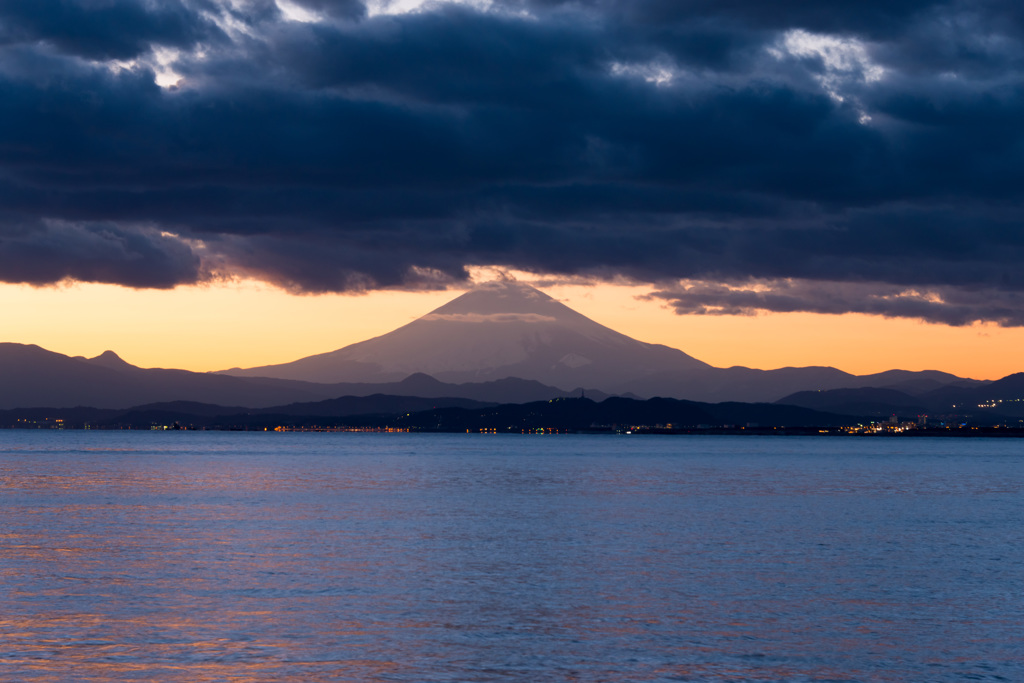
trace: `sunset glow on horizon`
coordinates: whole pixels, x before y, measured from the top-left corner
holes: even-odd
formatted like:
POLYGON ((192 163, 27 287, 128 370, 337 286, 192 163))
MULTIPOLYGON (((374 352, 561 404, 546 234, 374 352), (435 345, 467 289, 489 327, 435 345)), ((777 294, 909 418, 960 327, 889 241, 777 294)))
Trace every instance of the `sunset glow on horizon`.
MULTIPOLYGON (((8 319, 17 321, 16 335, 10 327, 4 341, 36 345, 65 355, 92 357, 110 349, 133 365, 184 369, 202 372, 286 362, 336 349, 386 333, 421 316, 463 293, 458 289, 423 292, 385 291, 362 294, 295 295, 253 279, 163 290, 139 290, 111 285, 67 283, 54 287, 0 285, 0 294, 8 319)), ((1021 370, 1018 350, 1024 347, 1024 329, 985 324, 957 327, 859 314, 766 313, 744 316, 677 315, 659 301, 640 298, 652 291, 650 286, 601 283, 550 284, 550 279, 537 278, 538 288, 597 322, 642 341, 670 346, 717 367, 743 366, 764 369, 792 366, 831 366, 858 375, 894 369, 939 370, 974 379, 996 379, 1021 370)), ((516 273, 517 278, 530 283, 529 274, 516 273)))

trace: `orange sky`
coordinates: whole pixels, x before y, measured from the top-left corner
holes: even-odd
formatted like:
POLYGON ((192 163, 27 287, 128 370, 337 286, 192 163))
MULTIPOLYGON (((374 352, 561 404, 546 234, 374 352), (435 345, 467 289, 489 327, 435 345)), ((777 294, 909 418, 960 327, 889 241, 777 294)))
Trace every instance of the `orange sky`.
MULTIPOLYGON (((131 363, 144 367, 171 367, 203 371, 277 363, 335 349, 390 331, 459 295, 458 291, 422 293, 380 292, 359 296, 343 295, 294 296, 263 282, 241 282, 166 290, 136 290, 110 285, 73 284, 39 289, 21 285, 0 285, 4 324, 0 341, 32 343, 64 354, 94 356, 110 348, 131 363)), ((594 320, 640 340, 673 346, 715 366, 742 365, 764 369, 796 365, 831 365, 858 375, 896 368, 911 370, 936 369, 980 379, 995 379, 1023 369, 1024 329, 983 325, 960 328, 862 315, 768 314, 735 317, 676 315, 658 302, 638 300, 650 287, 582 284, 543 288, 551 295, 594 320)))

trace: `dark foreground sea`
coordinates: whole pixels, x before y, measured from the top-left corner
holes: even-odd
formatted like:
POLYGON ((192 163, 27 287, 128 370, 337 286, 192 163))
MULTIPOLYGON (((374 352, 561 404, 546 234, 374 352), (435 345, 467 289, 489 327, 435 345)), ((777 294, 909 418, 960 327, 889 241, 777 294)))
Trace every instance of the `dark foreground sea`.
POLYGON ((901 681, 1024 680, 1024 440, 893 438, 550 436, 0 431, 0 681, 901 681))

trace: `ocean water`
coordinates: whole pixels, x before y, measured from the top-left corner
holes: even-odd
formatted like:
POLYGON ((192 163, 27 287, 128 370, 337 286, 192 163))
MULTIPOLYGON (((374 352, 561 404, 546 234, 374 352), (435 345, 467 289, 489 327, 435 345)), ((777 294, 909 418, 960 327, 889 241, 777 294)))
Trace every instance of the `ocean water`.
POLYGON ((538 436, 0 431, 0 681, 1024 681, 1024 440, 890 438, 538 436))

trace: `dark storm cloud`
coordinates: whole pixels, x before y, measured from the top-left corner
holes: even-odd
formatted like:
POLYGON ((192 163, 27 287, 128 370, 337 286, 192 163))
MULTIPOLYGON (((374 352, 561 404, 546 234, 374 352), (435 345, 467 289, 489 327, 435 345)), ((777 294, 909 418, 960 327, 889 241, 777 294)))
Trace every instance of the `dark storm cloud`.
POLYGON ((0 7, 0 242, 10 254, 47 253, 46 259, 4 258, 0 279, 42 283, 70 277, 155 287, 226 273, 247 273, 305 292, 429 285, 465 279, 467 265, 494 264, 560 275, 620 275, 648 282, 701 281, 703 286, 661 288, 679 312, 771 310, 859 311, 960 324, 977 318, 1020 325, 1019 293, 1024 291, 1024 201, 1024 22, 1017 4, 996 2, 894 2, 508 1, 484 11, 453 4, 430 4, 409 15, 372 14, 360 1, 292 0, 320 20, 295 23, 270 0, 146 2, 45 0, 51 15, 26 5, 0 7), (100 224, 118 247, 108 261, 96 260, 100 224), (776 283, 755 293, 712 284, 752 281, 776 283), (54 239, 58 224, 77 238, 54 239), (926 298, 885 293, 930 292, 926 298))
POLYGON ((772 2, 758 2, 751 0, 506 0, 503 4, 508 6, 547 10, 577 6, 598 9, 633 23, 669 25, 685 24, 697 19, 707 18, 725 22, 746 24, 776 30, 798 28, 829 33, 843 33, 852 32, 864 35, 875 35, 896 30, 914 16, 937 6, 948 7, 954 3, 938 3, 931 0, 833 0, 825 2, 810 0, 779 0, 772 2))
POLYGON ((117 282, 133 287, 168 288, 184 281, 194 281, 199 275, 199 260, 188 247, 174 237, 149 228, 128 229, 112 224, 75 224, 58 221, 48 221, 42 224, 23 226, 7 226, 0 236, 0 269, 6 281, 40 285, 68 279, 86 282, 117 282))

